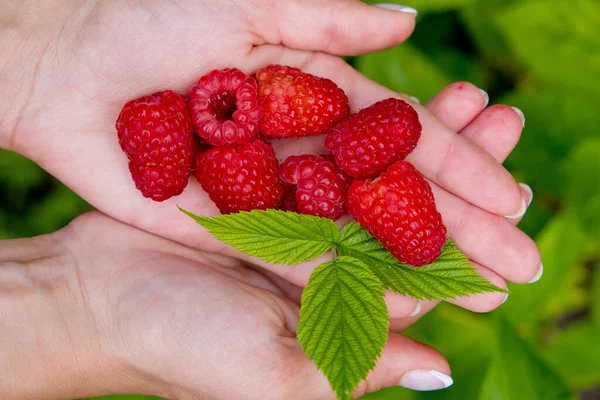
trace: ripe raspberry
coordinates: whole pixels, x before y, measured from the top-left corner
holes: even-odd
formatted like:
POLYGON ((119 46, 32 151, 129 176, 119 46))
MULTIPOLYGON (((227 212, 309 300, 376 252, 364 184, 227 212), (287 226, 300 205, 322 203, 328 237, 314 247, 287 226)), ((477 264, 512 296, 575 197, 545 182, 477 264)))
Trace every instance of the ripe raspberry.
POLYGON ((349 113, 348 99, 343 90, 329 79, 317 77, 288 66, 272 65, 257 71, 259 99, 263 107, 264 116, 261 121, 260 129, 262 134, 267 137, 276 138, 296 137, 320 134, 345 117, 349 113))
MULTIPOLYGON (((343 175, 339 174, 334 164, 320 156, 312 155, 289 156, 279 168, 279 177, 285 185, 293 185, 289 191, 293 192, 295 187, 295 197, 297 210, 301 213, 334 219, 338 218, 345 212, 346 192, 347 185, 343 175)), ((288 200, 285 206, 293 209, 294 204, 288 200)))
POLYGON ((295 185, 287 185, 283 184, 284 192, 283 199, 280 206, 280 210, 294 212, 298 212, 298 204, 296 200, 296 196, 297 188, 295 185))
POLYGON ((116 125, 120 146, 126 154, 129 160, 129 168, 136 186, 142 193, 144 197, 150 198, 156 201, 163 201, 173 196, 180 195, 188 183, 193 161, 194 145, 191 120, 184 98, 180 95, 168 90, 128 102, 123 108, 117 120, 116 125))
POLYGON ((328 131, 325 143, 326 148, 334 154, 336 163, 341 170, 356 178, 373 178, 397 161, 403 159, 414 150, 421 135, 421 126, 416 111, 407 103, 401 100, 391 98, 379 102, 347 118, 328 131))
POLYGON ((197 130, 198 135, 214 146, 219 146, 236 143, 240 144, 245 143, 258 135, 259 122, 262 115, 262 110, 258 102, 257 84, 254 78, 246 76, 241 70, 234 69, 215 70, 200 78, 196 85, 192 88, 189 94, 189 105, 192 115, 192 120, 197 130))
POLYGON ((375 237, 400 261, 415 266, 422 266, 433 262, 440 255, 446 239, 446 229, 436 208, 431 188, 427 182, 411 164, 405 161, 400 161, 393 165, 376 180, 354 181, 348 191, 348 212, 375 237))
POLYGON ((283 195, 283 188, 278 178, 278 163, 271 145, 257 138, 245 144, 217 147, 198 155, 196 163, 195 177, 223 214, 260 209, 276 208, 280 205, 283 195))

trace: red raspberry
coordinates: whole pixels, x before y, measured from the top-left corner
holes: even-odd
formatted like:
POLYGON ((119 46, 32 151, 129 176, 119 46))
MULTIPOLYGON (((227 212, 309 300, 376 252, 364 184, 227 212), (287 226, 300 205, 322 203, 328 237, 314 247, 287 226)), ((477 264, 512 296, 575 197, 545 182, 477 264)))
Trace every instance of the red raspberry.
POLYGON ((258 102, 257 84, 254 78, 246 76, 241 70, 234 69, 215 70, 200 78, 196 85, 192 88, 189 94, 189 105, 192 115, 192 119, 198 134, 209 143, 215 146, 220 146, 228 144, 243 144, 259 134, 259 122, 262 115, 262 109, 258 102))
MULTIPOLYGON (((297 205, 297 209, 300 213, 335 219, 339 218, 345 212, 346 192, 346 181, 343 175, 339 174, 334 164, 320 156, 312 155, 289 156, 279 168, 279 177, 285 185, 293 185, 289 192, 293 192, 295 187, 295 198, 297 205)), ((293 208, 293 203, 288 200, 286 207, 293 208)))
POLYGON ((331 80, 314 76, 292 67, 276 65, 271 65, 257 72, 259 99, 263 107, 264 116, 261 121, 261 132, 264 136, 274 138, 286 138, 320 134, 345 117, 349 113, 348 99, 344 92, 331 80))
POLYGON ((296 196, 297 188, 295 185, 283 185, 284 189, 284 193, 282 202, 280 208, 282 211, 298 212, 298 204, 296 200, 296 196))
POLYGON ((400 261, 415 266, 421 266, 434 262, 439 256, 446 240, 446 229, 437 210, 430 185, 412 165, 405 161, 400 161, 393 165, 376 180, 354 181, 348 191, 348 210, 357 222, 365 228, 375 237, 400 261))
POLYGON ((276 208, 280 205, 283 195, 283 188, 278 178, 278 163, 271 145, 258 138, 244 144, 217 147, 197 156, 195 174, 198 181, 223 214, 260 209, 276 208))
POLYGON ((403 159, 414 150, 421 135, 421 125, 416 111, 407 103, 401 100, 390 98, 374 104, 347 118, 328 131, 325 143, 326 148, 334 154, 336 163, 341 170, 356 178, 373 178, 397 161, 403 159))
POLYGON ((120 146, 126 154, 129 160, 129 168, 136 186, 142 193, 144 197, 150 198, 156 201, 163 201, 173 196, 181 194, 188 182, 193 162, 194 144, 190 116, 184 98, 178 94, 168 90, 128 102, 123 108, 117 120, 116 125, 120 146))

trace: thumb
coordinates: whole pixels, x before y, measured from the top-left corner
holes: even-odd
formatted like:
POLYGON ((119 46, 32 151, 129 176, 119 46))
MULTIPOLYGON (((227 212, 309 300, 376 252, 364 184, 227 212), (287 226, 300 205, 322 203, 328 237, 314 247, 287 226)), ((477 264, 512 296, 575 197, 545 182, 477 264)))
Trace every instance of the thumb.
POLYGON ((270 30, 262 36, 271 44, 282 44, 290 48, 301 50, 320 51, 337 55, 358 55, 396 46, 406 40, 412 32, 415 25, 416 11, 409 7, 404 7, 392 4, 369 5, 357 0, 287 0, 274 2, 274 24, 261 23, 259 29, 270 30))
MULTIPOLYGON (((432 348, 402 335, 390 332, 388 340, 376 367, 359 386, 354 393, 353 397, 358 398, 368 393, 375 392, 383 388, 398 386, 420 391, 429 391, 443 389, 453 384, 450 374, 450 369, 447 362, 441 354, 432 348)), ((318 376, 303 381, 303 386, 299 392, 305 394, 300 398, 323 399, 331 399, 335 398, 332 390, 321 371, 317 370, 314 364, 304 357, 308 368, 318 376)))

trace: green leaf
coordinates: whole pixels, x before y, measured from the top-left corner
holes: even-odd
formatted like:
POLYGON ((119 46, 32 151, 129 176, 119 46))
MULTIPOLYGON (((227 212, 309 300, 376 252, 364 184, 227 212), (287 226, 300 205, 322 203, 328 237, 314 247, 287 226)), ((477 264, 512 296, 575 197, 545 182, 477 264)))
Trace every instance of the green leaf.
MULTIPOLYGON (((477 0, 387 0, 386 3, 398 4, 400 5, 413 7, 421 13, 426 12, 436 12, 445 11, 462 7, 475 2, 477 0)), ((381 3, 381 0, 368 0, 365 2, 372 4, 381 3)))
POLYGON ((564 284, 571 283, 568 279, 578 261, 584 253, 586 237, 575 217, 570 214, 564 214, 554 218, 545 228, 536 240, 543 258, 544 266, 544 274, 539 281, 531 285, 510 285, 511 294, 507 302, 498 311, 514 324, 527 331, 533 336, 540 327, 539 322, 543 313, 552 304, 562 307, 555 310, 553 314, 562 314, 571 310, 578 305, 573 303, 572 291, 564 284))
POLYGON ((405 93, 417 97, 423 102, 431 98, 441 89, 453 81, 441 69, 419 50, 408 44, 380 52, 358 57, 357 62, 357 69, 371 79, 395 91, 405 93))
POLYGON ((343 256, 334 261, 322 264, 315 269, 302 295, 302 306, 298 328, 298 339, 302 348, 307 355, 326 376, 339 399, 350 399, 357 386, 374 367, 386 343, 389 326, 389 319, 384 299, 384 289, 380 281, 370 268, 357 259, 343 256))
POLYGON ((598 139, 590 139, 583 141, 572 150, 564 164, 567 186, 566 198, 571 208, 579 218, 580 223, 591 233, 596 237, 600 236, 600 138, 598 139))
POLYGON ((16 153, 0 149, 0 184, 3 189, 7 189, 14 196, 20 196, 23 191, 41 184, 46 174, 43 169, 32 161, 16 153), (17 190, 18 194, 13 193, 17 190))
POLYGON ((600 94, 587 94, 581 91, 547 86, 542 89, 523 90, 501 98, 498 102, 519 107, 527 117, 527 122, 524 132, 518 145, 508 159, 508 165, 520 173, 522 179, 533 187, 536 192, 544 191, 553 194, 557 197, 563 197, 566 193, 564 176, 557 174, 557 168, 547 168, 548 165, 558 166, 567 156, 572 148, 583 139, 600 136, 597 119, 597 106, 600 102, 600 94), (550 110, 553 115, 549 119, 550 110))
POLYGON ((469 38, 476 43, 480 51, 490 58, 496 63, 500 63, 504 70, 511 69, 512 59, 511 54, 505 39, 500 33, 492 21, 493 16, 502 12, 507 5, 521 0, 477 0, 461 10, 461 14, 471 34, 469 38))
POLYGON ((598 326, 590 323, 583 323, 569 327, 552 339, 545 353, 546 357, 558 372, 572 385, 579 387, 587 387, 595 385, 600 381, 600 346, 598 346, 599 331, 598 326))
POLYGON ((600 261, 596 265, 594 272, 594 281, 592 290, 592 317, 597 326, 600 327, 600 261))
POLYGON ((417 268, 401 263, 373 237, 363 228, 355 222, 351 222, 343 228, 337 248, 340 254, 357 258, 372 268, 374 272, 381 280, 386 288, 390 289, 397 293, 419 299, 437 300, 448 299, 486 292, 507 292, 482 278, 474 269, 466 257, 456 246, 452 241, 448 240, 439 258, 432 264, 423 267, 417 268))
POLYGON ((333 220, 277 210, 256 210, 212 217, 199 216, 180 208, 180 210, 205 228, 214 236, 221 241, 247 254, 275 264, 294 265, 311 260, 321 255, 332 247, 339 237, 339 229, 333 220))
POLYGON ((505 8, 502 13, 497 13, 494 18, 498 27, 508 40, 510 46, 523 62, 539 77, 545 81, 579 88, 586 91, 600 90, 599 78, 600 74, 600 36, 597 31, 600 24, 600 2, 593 0, 554 1, 550 3, 546 0, 537 1, 519 2, 513 6, 505 8))
POLYGON ((526 399, 531 400, 571 400, 572 396, 559 375, 537 355, 531 345, 519 337, 513 328, 503 320, 499 320, 496 325, 496 345, 494 362, 489 371, 480 394, 480 400, 526 399))

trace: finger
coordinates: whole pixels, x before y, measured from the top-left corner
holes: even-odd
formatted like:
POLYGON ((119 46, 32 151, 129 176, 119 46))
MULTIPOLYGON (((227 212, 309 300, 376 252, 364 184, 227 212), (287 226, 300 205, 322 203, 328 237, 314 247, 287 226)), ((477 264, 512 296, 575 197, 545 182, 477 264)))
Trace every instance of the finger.
POLYGON ((530 281, 536 274, 541 264, 541 257, 535 242, 527 235, 514 227, 508 219, 492 214, 472 205, 437 186, 432 184, 432 188, 438 209, 448 230, 448 235, 452 237, 468 258, 492 270, 506 280, 517 283, 525 283, 530 281))
POLYGON ((406 317, 394 318, 390 317, 390 330, 393 332, 400 333, 413 324, 439 304, 439 301, 425 300, 420 300, 420 308, 419 312, 413 315, 406 317))
MULTIPOLYGON (((532 190, 530 186, 524 183, 519 183, 520 188, 527 206, 528 209, 533 200, 534 195, 532 190)), ((524 216, 523 214, 523 216, 516 218, 508 218, 508 221, 512 224, 516 226, 521 221, 524 216)))
MULTIPOLYGON (((470 296, 447 300, 447 302, 461 307, 474 312, 483 313, 489 312, 497 308, 507 300, 509 294, 498 292, 490 292, 488 293, 475 294, 470 296)), ((507 285, 505 280, 495 272, 477 263, 471 262, 477 273, 489 282, 502 289, 507 289, 507 285)))
POLYGON ((504 105, 494 105, 485 110, 471 123, 461 132, 461 136, 468 138, 480 147, 491 154, 497 161, 503 162, 512 151, 519 141, 524 124, 524 118, 522 113, 511 107, 504 105))
MULTIPOLYGON (((447 302, 471 311, 481 313, 489 312, 497 308, 507 300, 509 294, 498 292, 491 292, 487 293, 482 293, 469 296, 446 300, 447 302)), ((391 327, 395 332, 400 332, 418 320, 421 316, 425 314, 439 302, 432 301, 421 301, 419 309, 412 314, 406 317, 393 317, 390 315, 391 323, 391 327)), ((484 267, 477 263, 471 262, 477 273, 485 279, 500 288, 507 289, 506 281, 496 273, 484 267)))
MULTIPOLYGON (((524 208, 519 187, 510 174, 485 151, 454 131, 450 130, 422 106, 416 105, 423 128, 423 132, 417 148, 407 159, 426 176, 450 192, 477 206, 499 215, 516 215, 524 208)), ((281 51, 278 62, 298 66, 308 72, 333 79, 344 89, 349 97, 352 109, 357 110, 384 98, 401 96, 369 80, 340 59, 324 54, 319 54, 309 57, 305 53, 288 50, 281 51)), ((269 52, 265 48, 262 53, 269 52)))
POLYGON ((408 7, 376 7, 357 0, 290 0, 290 1, 273 1, 274 7, 270 8, 267 15, 262 12, 250 11, 258 37, 264 39, 255 44, 281 44, 292 49, 316 51, 340 55, 355 55, 373 52, 398 45, 407 39, 415 27, 416 10, 408 7), (275 23, 264 23, 269 20, 275 23))
POLYGON ((399 318, 408 317, 419 314, 421 309, 421 303, 416 299, 398 294, 388 290, 385 297, 386 302, 388 310, 389 318, 399 318))
MULTIPOLYGON (((358 398, 368 393, 375 392, 386 387, 402 386, 413 390, 428 391, 443 389, 453 384, 448 363, 440 353, 430 347, 404 336, 392 332, 389 336, 387 343, 375 368, 359 386, 352 397, 358 398)), ((311 372, 309 377, 297 383, 297 398, 304 399, 334 399, 335 397, 327 381, 321 372, 298 349, 297 362, 304 369, 311 372)))
MULTIPOLYGON (((490 153, 494 158, 500 162, 504 161, 512 151, 519 141, 525 122, 524 114, 518 108, 501 105, 495 105, 482 112, 474 121, 461 132, 461 135, 466 137, 482 148, 490 153)), ((521 182, 519 185, 526 207, 523 213, 530 205, 533 199, 533 190, 527 185, 521 182)), ((524 215, 518 215, 514 218, 508 218, 513 225, 517 225, 521 220, 524 215)))
POLYGON ((455 82, 446 87, 426 104, 426 108, 436 117, 452 131, 459 132, 465 128, 468 124, 476 118, 487 105, 489 100, 487 93, 468 82, 455 82))

